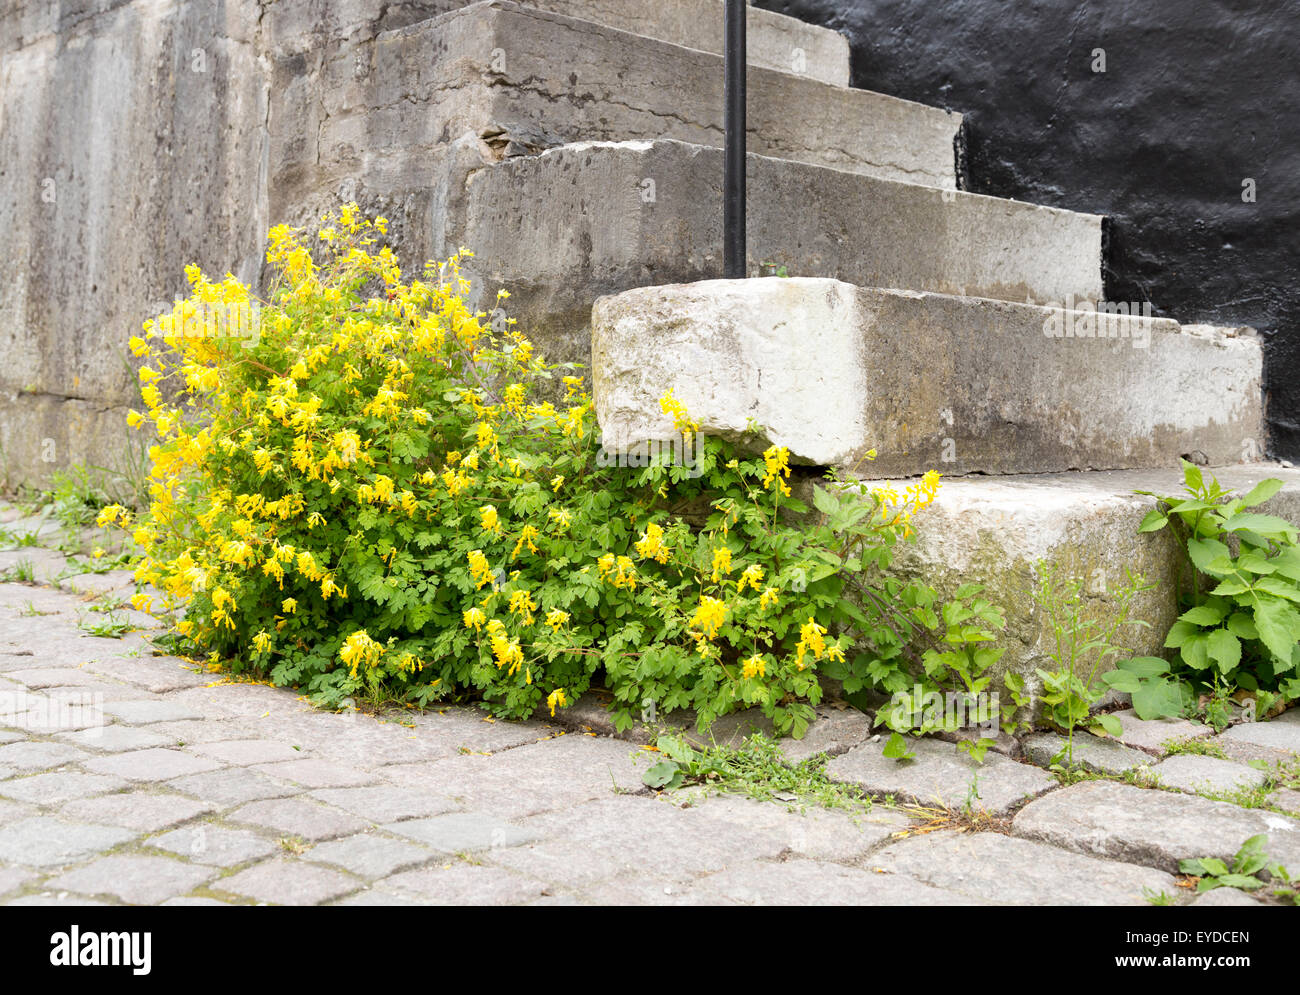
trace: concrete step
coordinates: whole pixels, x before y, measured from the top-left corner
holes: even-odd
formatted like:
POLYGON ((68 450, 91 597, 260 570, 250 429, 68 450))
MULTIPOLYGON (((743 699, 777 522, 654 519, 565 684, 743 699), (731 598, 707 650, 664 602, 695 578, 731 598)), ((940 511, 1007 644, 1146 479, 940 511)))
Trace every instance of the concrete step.
MULTIPOLYGON (((1110 595, 1125 582, 1128 569, 1159 585, 1136 599, 1132 616, 1150 622, 1150 628, 1130 627, 1120 640, 1137 655, 1162 656, 1164 639, 1177 616, 1176 583, 1181 570, 1186 584, 1185 555, 1168 529, 1139 535, 1136 530, 1155 499, 1134 493, 1142 489, 1166 496, 1182 493, 1181 469, 1165 469, 1005 476, 998 478, 944 478, 935 502, 916 516, 918 541, 897 545, 898 562, 904 570, 950 592, 966 582, 984 584, 988 598, 1006 608, 1005 654, 998 666, 1026 675, 1032 688, 1039 684, 1033 669, 1047 666, 1047 651, 1052 642, 1051 628, 1031 596, 1039 560, 1055 565, 1062 577, 1082 578, 1087 594, 1086 614, 1101 620, 1113 619, 1116 605, 1110 595)), ((1284 480, 1284 488, 1256 510, 1300 524, 1300 471, 1287 465, 1259 462, 1204 471, 1241 495, 1269 476, 1284 480)))
MULTIPOLYGON (((431 151, 465 134, 476 136, 486 159, 525 154, 572 141, 672 138, 717 147, 723 143, 722 56, 503 0, 487 1, 387 32, 357 46, 282 57, 272 71, 270 164, 273 186, 298 179, 320 189, 365 176, 374 168, 419 169, 431 151)), ((952 189, 956 186, 954 144, 961 115, 886 96, 763 68, 749 69, 749 149, 754 152, 881 177, 952 189)))
MULTIPOLYGON (((472 142, 456 142, 412 168, 380 162, 350 194, 394 220, 395 247, 404 261, 443 258, 464 244, 477 254, 470 269, 485 307, 502 285, 510 290, 509 309, 552 359, 588 362, 591 307, 597 297, 635 287, 715 278, 722 275, 721 151, 672 141, 570 144, 544 153, 485 165, 472 142)), ((748 210, 749 271, 757 276, 768 263, 796 276, 833 277, 857 284, 1046 303, 1101 297, 1101 218, 956 191, 947 191, 752 155, 749 161, 748 210)), ((306 194, 305 208, 272 202, 273 216, 285 217, 328 207, 334 196, 329 190, 318 199, 306 194)))
MULTIPOLYGON (((332 48, 349 48, 387 30, 393 30, 480 2, 476 0, 376 0, 280 0, 259 12, 269 52, 276 58, 332 48)), ((521 4, 688 48, 719 54, 723 53, 723 0, 518 0, 521 4)), ((803 76, 837 86, 850 85, 849 47, 845 37, 834 31, 752 6, 746 19, 749 65, 803 76)), ((0 26, 6 17, 0 12, 0 26)))
POLYGON ((764 279, 711 281, 636 289, 596 301, 592 324, 592 378, 597 413, 607 448, 619 452, 648 440, 668 440, 675 430, 657 402, 671 388, 707 434, 741 439, 752 421, 762 427, 755 448, 782 444, 801 462, 867 472, 909 475, 935 468, 947 474, 1000 474, 1175 466, 1182 454, 1219 466, 1259 454, 1263 436, 1261 341, 1247 329, 1184 328, 1172 320, 1068 311, 968 297, 862 288, 831 279, 764 279), (1062 326, 1090 337, 1054 337, 1062 326))
MULTIPOLYGON (((724 0, 656 0, 647 3, 634 0, 519 0, 524 5, 599 24, 676 45, 719 55, 723 54, 724 0)), ((793 74, 837 86, 848 87, 850 77, 849 48, 847 39, 837 32, 784 15, 750 6, 747 19, 747 50, 749 66, 793 74)))

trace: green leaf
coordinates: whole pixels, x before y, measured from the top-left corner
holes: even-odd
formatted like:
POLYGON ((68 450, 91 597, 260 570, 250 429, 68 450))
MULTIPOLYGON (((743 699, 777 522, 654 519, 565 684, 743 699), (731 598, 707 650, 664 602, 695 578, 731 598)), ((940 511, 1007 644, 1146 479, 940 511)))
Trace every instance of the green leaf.
POLYGON ((1230 558, 1230 552, 1225 544, 1213 539, 1189 539, 1187 544, 1189 555, 1194 565, 1203 572, 1216 577, 1221 576, 1228 571, 1211 567, 1215 560, 1221 557, 1230 558))
POLYGON ((1261 599, 1254 609, 1253 616, 1260 639, 1271 653, 1279 660, 1289 664, 1293 649, 1300 638, 1300 617, 1290 605, 1282 601, 1261 599))
POLYGON ((1220 672, 1226 674, 1237 667, 1240 663, 1242 652, 1240 640, 1237 636, 1224 627, 1210 632, 1207 639, 1207 653, 1216 663, 1220 672))
POLYGON ((1224 522, 1222 526, 1223 530, 1230 532, 1248 531, 1255 532, 1270 538, 1285 537, 1294 543, 1296 536, 1296 529, 1287 521, 1276 516, 1253 513, 1242 513, 1233 516, 1224 522))
POLYGON ((1222 620, 1226 612, 1225 606, 1208 602, 1189 609, 1180 616, 1181 620, 1200 626, 1209 626, 1218 625, 1222 620))
POLYGON ((906 739, 899 732, 893 732, 882 752, 883 756, 890 759, 901 760, 912 759, 915 755, 908 747, 906 739))
POLYGON ((1096 724, 1102 728, 1106 733, 1112 737, 1119 737, 1123 732, 1122 722, 1114 714, 1100 714, 1095 717, 1096 724))
POLYGON ((1240 638, 1247 639, 1259 639, 1257 629, 1250 616, 1243 612, 1237 611, 1228 617, 1226 624, 1227 628, 1240 638))
POLYGON ((675 762, 664 760, 650 767, 643 774, 643 782, 652 789, 672 788, 680 785, 682 778, 680 769, 675 762))
POLYGON ((1180 716, 1183 710, 1183 699, 1179 682, 1166 678, 1145 680, 1139 689, 1131 694, 1131 699, 1135 714, 1142 720, 1153 720, 1180 716))
POLYGON ((1154 532, 1164 528, 1168 523, 1168 519, 1166 515, 1158 509, 1153 509, 1145 515, 1138 529, 1138 533, 1154 532))
POLYGON ((829 515, 833 515, 839 510, 840 504, 836 497, 824 488, 814 486, 813 491, 813 502, 815 507, 824 514, 829 515))
POLYGON ((1142 678, 1151 678, 1169 673, 1169 663, 1161 657, 1142 656, 1120 661, 1116 665, 1119 670, 1126 671, 1142 678))
POLYGON ((1279 491, 1283 485, 1283 481, 1276 478, 1267 478, 1259 483, 1242 498, 1242 504, 1250 508, 1266 501, 1279 491))
POLYGON ((1113 690, 1131 694, 1139 690, 1142 685, 1142 679, 1136 674, 1119 669, 1105 673, 1101 677, 1102 681, 1113 690))

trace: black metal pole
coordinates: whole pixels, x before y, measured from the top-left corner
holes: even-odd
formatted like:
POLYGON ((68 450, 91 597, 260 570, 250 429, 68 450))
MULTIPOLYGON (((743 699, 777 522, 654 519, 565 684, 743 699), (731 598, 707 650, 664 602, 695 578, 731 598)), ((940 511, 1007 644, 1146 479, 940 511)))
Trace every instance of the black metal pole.
POLYGON ((747 58, 746 21, 748 0, 725 0, 724 88, 725 116, 724 239, 724 276, 729 279, 744 278, 746 274, 746 84, 747 58))

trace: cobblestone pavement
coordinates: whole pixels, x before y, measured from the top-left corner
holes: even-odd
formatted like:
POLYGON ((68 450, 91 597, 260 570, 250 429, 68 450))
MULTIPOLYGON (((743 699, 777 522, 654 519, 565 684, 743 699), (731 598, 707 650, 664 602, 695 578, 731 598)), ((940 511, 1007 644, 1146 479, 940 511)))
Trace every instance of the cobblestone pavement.
MULTIPOLYGON (((110 615, 98 610, 132 593, 128 573, 81 573, 91 561, 56 550, 59 532, 9 510, 9 535, 33 544, 0 552, 0 745, 0 900, 8 904, 277 904, 636 903, 1139 904, 1160 891, 1185 904, 1253 904, 1244 892, 1222 889, 1197 898, 1175 878, 1180 857, 1230 856, 1248 836, 1267 832, 1272 855, 1300 872, 1300 820, 1300 791, 1277 784, 1250 761, 1293 766, 1300 751, 1300 709, 1266 723, 1238 726, 1217 737, 1193 723, 1144 723, 1126 715, 1124 743, 1101 743, 1084 758, 1096 770, 1158 782, 1169 790, 1150 790, 1117 780, 1085 781, 1065 788, 1039 767, 991 752, 978 773, 950 743, 922 741, 907 765, 884 759, 859 719, 829 717, 798 750, 830 747, 829 774, 881 797, 959 811, 970 802, 988 813, 977 831, 880 802, 865 815, 686 790, 660 796, 643 787, 641 773, 656 758, 632 743, 544 722, 508 723, 459 707, 390 717, 319 713, 289 690, 221 681, 178 658, 155 655, 142 630, 107 639, 86 632, 110 615), (1185 754, 1161 760, 1163 742, 1181 736, 1202 737, 1220 757, 1185 754), (1253 799, 1253 809, 1202 797, 1207 791, 1253 799)), ((1024 745, 1027 757, 1051 756, 1053 741, 1036 737, 1024 745)), ((149 617, 120 607, 111 616, 151 625, 149 617)))

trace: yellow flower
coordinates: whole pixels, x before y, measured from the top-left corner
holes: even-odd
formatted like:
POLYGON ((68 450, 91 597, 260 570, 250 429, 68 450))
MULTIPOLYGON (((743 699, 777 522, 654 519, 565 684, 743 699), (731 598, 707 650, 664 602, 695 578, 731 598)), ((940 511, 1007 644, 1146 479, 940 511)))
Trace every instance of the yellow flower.
POLYGON ((705 639, 713 639, 717 634, 718 630, 725 620, 727 608, 724 601, 710 596, 702 596, 691 621, 691 627, 699 631, 705 639))
POLYGON ((467 555, 471 577, 476 583, 476 591, 493 580, 493 572, 485 556, 481 550, 472 550, 467 555))
POLYGON ((653 559, 660 563, 666 563, 671 550, 664 542, 664 530, 658 524, 650 523, 641 537, 634 545, 636 552, 644 558, 653 559))
POLYGON ((298 606, 297 600, 293 598, 283 599, 282 606, 282 611, 287 614, 291 614, 295 613, 298 606))
POLYGON ((785 447, 771 446, 763 454, 766 467, 766 474, 762 482, 764 488, 769 490, 774 482, 782 495, 790 496, 791 490, 781 477, 789 478, 790 470, 788 462, 789 454, 785 447))
POLYGON ((501 530, 497 509, 491 504, 482 506, 479 510, 481 517, 481 528, 490 533, 499 534, 501 530))
POLYGON ((690 418, 684 405, 674 397, 674 392, 671 388, 659 401, 662 412, 671 416, 676 430, 684 436, 689 436, 699 431, 699 422, 690 418))
POLYGON ((252 642, 255 650, 259 653, 264 653, 268 651, 272 642, 271 636, 263 629, 254 636, 252 642))
POLYGON ((737 593, 741 593, 745 590, 747 585, 758 591, 764 576, 764 571, 757 563, 746 568, 742 573, 737 584, 737 593))
POLYGON ((96 520, 97 526, 104 527, 112 523, 118 522, 121 518, 125 516, 125 509, 119 504, 111 504, 104 507, 99 513, 96 520))
POLYGON ((765 610, 769 607, 777 605, 779 601, 779 592, 777 588, 769 586, 765 589, 760 598, 760 609, 765 610))
POLYGON ((727 546, 714 548, 712 556, 712 582, 718 583, 722 575, 729 574, 731 569, 731 551, 727 546))
POLYGON ((535 526, 528 524, 522 529, 518 540, 515 546, 511 556, 512 561, 517 558, 525 545, 526 545, 530 553, 536 554, 539 548, 534 544, 533 540, 539 536, 539 532, 535 526))
POLYGON ((563 689, 555 689, 547 698, 547 703, 551 715, 553 718, 557 707, 565 707, 568 702, 565 693, 563 689))
POLYGON ((355 676, 359 667, 363 665, 372 668, 377 665, 386 648, 372 639, 365 630, 361 629, 348 636, 340 650, 340 659, 349 666, 351 675, 355 676))
POLYGON ((765 663, 761 656, 754 654, 743 662, 743 677, 747 679, 752 678, 756 676, 761 677, 765 675, 765 663))
POLYGON ((526 627, 532 625, 534 620, 533 612, 537 607, 531 598, 530 592, 526 590, 518 590, 511 593, 509 604, 509 612, 520 616, 521 624, 526 627))
POLYGON ((801 625, 801 638, 796 648, 797 654, 796 664, 799 670, 804 669, 803 659, 806 653, 811 651, 816 659, 821 659, 826 649, 824 638, 827 630, 816 623, 811 616, 807 623, 801 625))
POLYGON ((476 633, 481 631, 482 626, 486 619, 485 614, 479 607, 473 607, 463 612, 463 620, 465 627, 473 629, 476 633))
POLYGON ((551 609, 546 616, 546 623, 551 627, 554 632, 558 633, 561 628, 569 622, 570 614, 559 609, 551 609))

